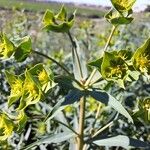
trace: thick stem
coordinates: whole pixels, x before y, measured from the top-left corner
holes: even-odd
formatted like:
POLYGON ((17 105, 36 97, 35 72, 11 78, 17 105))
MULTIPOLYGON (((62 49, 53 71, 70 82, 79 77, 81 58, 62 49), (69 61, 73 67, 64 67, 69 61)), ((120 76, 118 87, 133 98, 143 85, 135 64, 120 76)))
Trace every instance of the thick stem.
POLYGON ((79 135, 80 137, 78 139, 78 150, 83 150, 84 142, 84 126, 85 114, 85 110, 86 98, 84 97, 82 97, 80 101, 80 107, 79 122, 79 135))

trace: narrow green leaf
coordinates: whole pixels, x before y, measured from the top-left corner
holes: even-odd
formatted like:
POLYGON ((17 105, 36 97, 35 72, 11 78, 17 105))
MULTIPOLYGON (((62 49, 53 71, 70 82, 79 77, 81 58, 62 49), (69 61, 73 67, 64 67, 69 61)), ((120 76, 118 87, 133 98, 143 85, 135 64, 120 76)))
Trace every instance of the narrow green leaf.
POLYGON ((89 95, 98 101, 99 101, 105 104, 110 106, 116 110, 118 112, 124 116, 128 119, 128 121, 133 123, 133 120, 130 115, 125 109, 119 101, 117 100, 112 96, 106 92, 105 91, 97 90, 91 90, 93 91, 89 91, 89 95))
POLYGON ((69 131, 61 133, 50 135, 49 135, 35 142, 24 148, 22 149, 26 150, 30 150, 32 147, 38 146, 42 144, 45 144, 58 143, 68 140, 76 136, 76 134, 72 132, 67 132, 69 131))

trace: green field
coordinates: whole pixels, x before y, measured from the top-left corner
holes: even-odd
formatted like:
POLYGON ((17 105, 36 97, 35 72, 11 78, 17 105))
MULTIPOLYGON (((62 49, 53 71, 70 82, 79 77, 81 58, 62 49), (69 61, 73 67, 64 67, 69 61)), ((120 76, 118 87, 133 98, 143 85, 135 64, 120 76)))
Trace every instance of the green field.
MULTIPOLYGON (((47 3, 41 2, 33 2, 18 0, 0 0, 0 6, 1 8, 12 9, 24 9, 30 11, 34 11, 43 12, 47 9, 52 9, 50 10, 56 11, 60 8, 62 4, 51 2, 47 3)), ((103 9, 98 10, 98 8, 94 9, 96 8, 89 8, 76 6, 65 4, 65 5, 68 9, 69 12, 71 12, 75 10, 75 9, 79 10, 77 11, 77 15, 88 16, 90 17, 95 16, 100 17, 104 16, 105 11, 104 9, 102 10, 103 9)))

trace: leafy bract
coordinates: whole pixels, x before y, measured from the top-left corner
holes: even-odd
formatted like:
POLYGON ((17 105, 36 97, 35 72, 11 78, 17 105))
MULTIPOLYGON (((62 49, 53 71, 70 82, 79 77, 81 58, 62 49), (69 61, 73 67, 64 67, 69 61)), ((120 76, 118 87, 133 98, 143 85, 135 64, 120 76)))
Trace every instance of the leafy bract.
POLYGON ((114 7, 117 11, 121 13, 124 12, 128 11, 132 9, 132 7, 136 1, 137 0, 111 0, 112 3, 114 7))
POLYGON ((139 105, 138 103, 139 106, 139 110, 133 115, 135 116, 143 119, 146 123, 150 123, 150 97, 146 97, 148 98, 142 99, 139 100, 139 105))
POLYGON ((17 131, 17 132, 21 132, 24 128, 26 124, 27 120, 27 116, 24 111, 19 111, 19 113, 16 119, 16 123, 15 124, 17 131))
POLYGON ((23 94, 21 98, 19 108, 17 109, 21 110, 25 109, 28 105, 34 104, 38 102, 43 98, 44 98, 44 97, 41 87, 39 85, 38 81, 36 81, 34 77, 32 75, 27 69, 25 73, 25 78, 23 90, 23 94))
POLYGON ((0 51, 0 58, 4 59, 9 58, 12 56, 15 51, 15 47, 13 43, 9 40, 5 34, 2 34, 1 36, 0 51))
POLYGON ((46 94, 57 84, 54 82, 54 76, 51 70, 49 70, 51 69, 47 67, 40 63, 40 64, 35 65, 35 66, 30 69, 29 68, 29 73, 31 73, 31 74, 34 78, 36 83, 37 82, 39 85, 39 87, 41 87, 43 92, 46 94))
POLYGON ((27 36, 25 37, 24 37, 18 47, 16 48, 14 56, 17 61, 20 62, 24 61, 29 55, 31 53, 32 49, 31 38, 27 36))
POLYGON ((132 17, 120 15, 120 13, 114 10, 110 10, 105 16, 105 17, 107 20, 107 21, 116 26, 117 25, 122 25, 131 23, 133 19, 132 17))
POLYGON ((136 139, 130 138, 127 136, 121 135, 116 136, 107 138, 94 141, 92 142, 100 146, 115 146, 119 147, 119 146, 124 148, 127 149, 131 147, 144 148, 150 148, 150 144, 147 143, 136 139))
POLYGON ((117 82, 118 83, 120 87, 124 88, 124 81, 126 77, 128 69, 128 67, 125 61, 126 60, 121 59, 123 58, 119 56, 117 52, 113 52, 109 53, 110 52, 105 52, 103 59, 103 61, 101 67, 101 73, 103 77, 104 78, 108 80, 117 82))
POLYGON ((135 68, 137 70, 143 73, 145 73, 149 75, 150 75, 150 38, 139 48, 138 48, 134 54, 132 59, 133 65, 135 68))
POLYGON ((128 122, 133 122, 133 121, 130 115, 125 109, 119 101, 117 100, 112 96, 106 92, 105 91, 97 90, 93 89, 92 91, 88 91, 90 96, 97 100, 98 101, 110 106, 116 110, 118 112, 124 116, 130 121, 128 122))
POLYGON ((6 70, 5 74, 8 82, 11 88, 10 96, 8 98, 8 105, 9 107, 21 97, 23 93, 23 82, 24 82, 22 78, 19 76, 13 75, 15 74, 10 73, 7 71, 6 70))
POLYGON ((66 10, 65 9, 63 5, 59 13, 55 15, 52 11, 48 10, 45 13, 43 17, 43 25, 45 26, 42 28, 48 30, 46 31, 62 32, 68 32, 71 27, 73 26, 74 22, 75 12, 70 16, 72 17, 68 17, 67 14, 66 10))
POLYGON ((0 141, 4 141, 5 140, 12 135, 14 127, 14 125, 11 119, 4 113, 2 114, 0 114, 0 141))
POLYGON ((19 76, 14 75, 8 72, 6 72, 6 76, 11 88, 11 93, 8 100, 8 105, 10 106, 15 102, 18 100, 20 100, 19 108, 17 109, 21 110, 25 109, 28 105, 34 104, 41 100, 45 98, 46 94, 57 84, 55 84, 53 74, 50 69, 46 67, 42 64, 38 64, 36 65, 30 69, 25 71, 25 74, 23 74, 19 76))

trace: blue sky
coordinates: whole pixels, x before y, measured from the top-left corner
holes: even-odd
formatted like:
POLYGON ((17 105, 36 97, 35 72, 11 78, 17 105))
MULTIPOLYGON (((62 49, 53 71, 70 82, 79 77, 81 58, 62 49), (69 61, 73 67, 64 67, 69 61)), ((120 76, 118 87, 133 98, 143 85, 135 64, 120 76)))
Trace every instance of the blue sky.
MULTIPOLYGON (((110 0, 47 0, 49 1, 53 1, 64 2, 68 2, 81 3, 92 4, 96 5, 111 6, 111 4, 110 0)), ((145 5, 150 5, 150 0, 136 0, 136 2, 134 6, 135 10, 138 6, 138 9, 142 9, 144 6, 145 5)))

